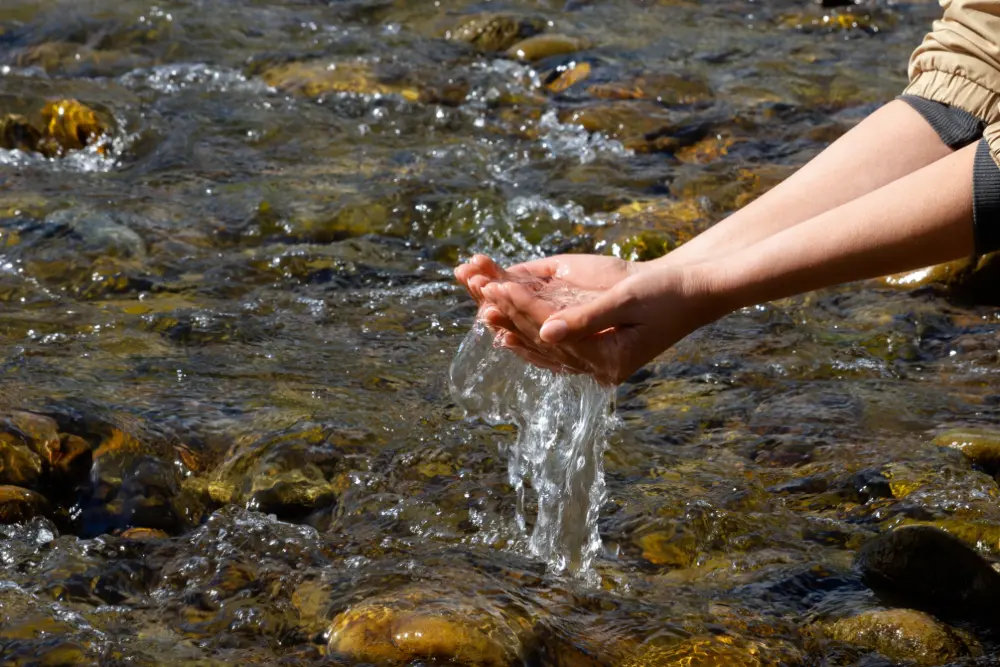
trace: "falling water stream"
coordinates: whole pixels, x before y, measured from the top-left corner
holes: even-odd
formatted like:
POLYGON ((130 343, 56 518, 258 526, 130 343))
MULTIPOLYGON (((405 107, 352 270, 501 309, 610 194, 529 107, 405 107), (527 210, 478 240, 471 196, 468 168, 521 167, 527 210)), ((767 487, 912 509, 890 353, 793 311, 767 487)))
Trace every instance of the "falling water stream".
POLYGON ((597 525, 599 510, 606 496, 602 458, 614 420, 610 407, 613 391, 585 375, 558 374, 532 366, 509 351, 495 345, 493 332, 478 319, 458 350, 450 371, 452 397, 469 413, 495 424, 515 424, 518 435, 506 448, 509 479, 517 494, 517 525, 522 532, 527 530, 525 511, 527 490, 533 490, 537 498, 537 516, 528 546, 533 556, 545 560, 555 572, 568 571, 596 583, 597 577, 591 566, 602 546, 597 525))

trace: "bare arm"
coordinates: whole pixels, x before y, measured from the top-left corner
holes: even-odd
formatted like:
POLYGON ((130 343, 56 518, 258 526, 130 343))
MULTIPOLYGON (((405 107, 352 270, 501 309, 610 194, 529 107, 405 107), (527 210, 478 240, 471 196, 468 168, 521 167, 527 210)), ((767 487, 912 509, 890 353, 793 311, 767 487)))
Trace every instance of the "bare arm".
POLYGON ((701 273, 706 285, 721 301, 722 310, 728 310, 822 287, 920 267, 971 255, 974 247, 972 216, 972 172, 976 146, 972 145, 868 194, 778 233, 719 262, 705 263, 694 273, 701 273))
POLYGON ((839 139, 789 178, 750 204, 653 264, 690 264, 721 257, 742 249, 770 236, 875 190, 946 156, 952 152, 923 118, 905 102, 895 100, 880 108, 839 139))
POLYGON ((633 274, 606 290, 589 291, 586 302, 563 308, 523 284, 505 281, 491 282, 483 292, 518 333, 505 343, 533 362, 535 357, 553 360, 560 366, 590 374, 607 383, 619 382, 694 330, 738 308, 836 284, 873 277, 970 255, 974 247, 972 223, 972 174, 976 145, 972 145, 858 198, 733 253, 690 265, 659 264, 633 274))

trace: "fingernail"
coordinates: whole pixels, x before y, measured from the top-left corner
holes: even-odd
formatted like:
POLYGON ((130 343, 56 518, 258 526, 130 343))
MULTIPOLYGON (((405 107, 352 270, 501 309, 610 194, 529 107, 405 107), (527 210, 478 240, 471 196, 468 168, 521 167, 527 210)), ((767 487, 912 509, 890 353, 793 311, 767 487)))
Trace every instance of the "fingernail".
POLYGON ((557 343, 563 339, 568 334, 568 326, 563 320, 548 320, 543 324, 539 332, 541 338, 544 342, 551 343, 557 343))

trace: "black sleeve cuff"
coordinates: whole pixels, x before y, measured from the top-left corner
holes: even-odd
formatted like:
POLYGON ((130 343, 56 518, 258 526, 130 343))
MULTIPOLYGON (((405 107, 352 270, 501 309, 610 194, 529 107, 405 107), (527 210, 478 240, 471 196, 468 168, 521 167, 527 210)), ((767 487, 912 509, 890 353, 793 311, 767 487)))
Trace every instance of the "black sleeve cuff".
POLYGON ((1000 170, 992 157, 987 141, 982 139, 977 148, 974 162, 973 183, 973 212, 975 249, 977 256, 1000 250, 1000 170))
POLYGON ((913 95, 903 95, 898 98, 907 103, 923 117, 937 133, 944 144, 953 149, 961 148, 970 144, 983 136, 984 124, 979 118, 961 109, 913 95))

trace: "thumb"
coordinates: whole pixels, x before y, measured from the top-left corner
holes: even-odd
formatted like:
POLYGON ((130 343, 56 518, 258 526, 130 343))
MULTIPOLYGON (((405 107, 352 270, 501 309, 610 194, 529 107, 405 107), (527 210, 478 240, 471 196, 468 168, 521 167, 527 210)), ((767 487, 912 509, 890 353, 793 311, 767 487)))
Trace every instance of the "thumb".
POLYGON ((540 329, 539 336, 545 343, 574 342, 595 334, 603 330, 628 323, 626 319, 628 311, 634 301, 627 293, 616 286, 588 302, 570 307, 555 313, 547 319, 540 329))

